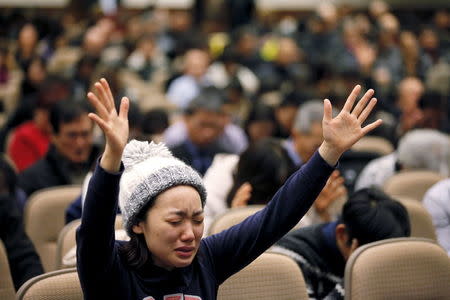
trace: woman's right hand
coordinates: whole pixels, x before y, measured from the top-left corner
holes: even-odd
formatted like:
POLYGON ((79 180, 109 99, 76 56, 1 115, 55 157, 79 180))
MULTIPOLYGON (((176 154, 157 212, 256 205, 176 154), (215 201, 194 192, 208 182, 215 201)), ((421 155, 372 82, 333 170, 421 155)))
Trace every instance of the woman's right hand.
POLYGON ((104 152, 100 162, 101 167, 107 171, 111 172, 115 172, 119 170, 123 151, 128 141, 129 131, 128 118, 129 100, 126 96, 121 99, 120 109, 118 114, 115 107, 114 100, 111 90, 107 81, 103 78, 94 84, 96 92, 89 92, 87 96, 91 104, 94 106, 96 113, 90 113, 89 117, 100 127, 104 134, 106 139, 106 144, 104 152))

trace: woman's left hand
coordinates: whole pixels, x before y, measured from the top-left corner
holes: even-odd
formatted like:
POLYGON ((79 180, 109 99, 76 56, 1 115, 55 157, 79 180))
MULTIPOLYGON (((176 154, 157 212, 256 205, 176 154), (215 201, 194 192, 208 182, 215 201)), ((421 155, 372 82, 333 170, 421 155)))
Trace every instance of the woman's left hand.
POLYGON ((361 86, 357 85, 351 92, 346 101, 343 108, 336 117, 332 118, 332 107, 330 101, 327 99, 324 100, 324 115, 322 123, 323 127, 323 134, 324 140, 322 144, 319 148, 319 152, 324 160, 332 166, 336 164, 341 155, 366 134, 380 125, 383 122, 379 119, 363 127, 362 126, 377 102, 376 98, 372 98, 375 90, 369 89, 355 105, 357 97, 361 90, 361 86))

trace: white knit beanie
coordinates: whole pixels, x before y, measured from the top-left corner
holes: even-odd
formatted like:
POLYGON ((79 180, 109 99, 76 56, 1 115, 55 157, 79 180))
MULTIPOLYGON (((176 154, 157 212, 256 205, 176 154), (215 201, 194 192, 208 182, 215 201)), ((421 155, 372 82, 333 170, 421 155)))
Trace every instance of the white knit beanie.
POLYGON ((154 201, 155 197, 164 191, 174 186, 181 185, 188 185, 194 187, 200 195, 203 207, 206 200, 206 191, 203 185, 201 176, 193 169, 180 160, 174 157, 165 145, 161 143, 157 144, 150 142, 132 140, 125 147, 122 159, 125 169, 120 180, 119 204, 122 214, 124 227, 128 234, 132 233, 132 227, 137 224, 137 217, 141 211, 149 201, 154 201))

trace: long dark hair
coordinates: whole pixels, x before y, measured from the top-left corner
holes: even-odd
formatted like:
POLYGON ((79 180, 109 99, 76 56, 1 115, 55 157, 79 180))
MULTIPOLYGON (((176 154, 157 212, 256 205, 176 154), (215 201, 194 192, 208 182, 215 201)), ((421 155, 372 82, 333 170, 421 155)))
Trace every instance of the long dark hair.
POLYGON ((283 147, 280 140, 273 138, 266 138, 251 145, 241 154, 234 177, 234 182, 227 198, 227 203, 229 207, 238 188, 245 182, 249 182, 252 187, 252 196, 247 204, 266 204, 283 184, 288 177, 295 171, 295 166, 289 157, 286 151, 283 147))

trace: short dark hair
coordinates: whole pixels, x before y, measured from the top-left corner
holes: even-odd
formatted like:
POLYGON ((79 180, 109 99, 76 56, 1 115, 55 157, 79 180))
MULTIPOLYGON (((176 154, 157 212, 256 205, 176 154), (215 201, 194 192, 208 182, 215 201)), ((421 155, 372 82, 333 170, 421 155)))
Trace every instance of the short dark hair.
POLYGON ((185 111, 185 115, 191 115, 199 110, 203 110, 220 113, 224 112, 224 105, 227 101, 224 91, 215 87, 211 86, 210 87, 206 87, 201 90, 198 96, 193 99, 188 105, 185 111))
POLYGON ((349 235, 349 244, 352 240, 355 237, 361 245, 389 238, 406 237, 410 236, 411 231, 408 213, 404 206, 399 202, 393 199, 378 188, 366 188, 357 191, 350 196, 348 201, 344 205, 340 222, 344 224, 349 235))
POLYGON ((55 104, 51 107, 50 114, 50 123, 52 127, 54 135, 55 134, 59 133, 60 128, 62 123, 63 124, 69 123, 79 118, 83 115, 88 114, 90 110, 89 110, 88 106, 82 103, 71 100, 64 101, 60 101, 55 104))

